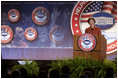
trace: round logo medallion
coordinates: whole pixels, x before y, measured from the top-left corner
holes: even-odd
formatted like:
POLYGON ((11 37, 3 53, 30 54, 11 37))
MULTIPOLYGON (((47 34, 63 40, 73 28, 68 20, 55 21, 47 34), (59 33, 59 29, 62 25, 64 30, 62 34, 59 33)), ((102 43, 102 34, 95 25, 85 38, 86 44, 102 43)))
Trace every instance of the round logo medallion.
POLYGON ((4 44, 8 43, 12 40, 13 36, 13 32, 11 28, 10 27, 6 25, 2 25, 1 28, 1 43, 4 44))
POLYGON ((86 34, 81 35, 79 39, 78 40, 78 44, 81 50, 86 51, 86 52, 90 51, 94 49, 96 45, 96 41, 95 37, 91 34, 88 33, 86 34))
POLYGON ((67 39, 67 35, 65 31, 64 32, 64 28, 60 27, 56 25, 52 28, 51 29, 49 33, 49 36, 52 42, 54 42, 56 44, 61 44, 67 39))
POLYGON ((25 33, 25 37, 28 41, 32 41, 36 39, 37 35, 37 33, 36 29, 35 29, 31 27, 30 27, 26 29, 25 33))
POLYGON ((46 24, 49 20, 50 17, 49 12, 46 8, 42 7, 38 7, 36 8, 35 8, 32 14, 32 19, 34 23, 38 25, 42 25, 46 24))
POLYGON ((15 9, 11 9, 8 13, 8 19, 12 22, 17 22, 19 20, 20 16, 20 15, 19 11, 15 9))
POLYGON ((95 13, 97 14, 92 15, 92 18, 93 16, 96 21, 95 25, 98 27, 99 27, 103 30, 105 30, 111 28, 115 23, 115 18, 111 15, 109 13, 101 12, 99 13, 95 13))

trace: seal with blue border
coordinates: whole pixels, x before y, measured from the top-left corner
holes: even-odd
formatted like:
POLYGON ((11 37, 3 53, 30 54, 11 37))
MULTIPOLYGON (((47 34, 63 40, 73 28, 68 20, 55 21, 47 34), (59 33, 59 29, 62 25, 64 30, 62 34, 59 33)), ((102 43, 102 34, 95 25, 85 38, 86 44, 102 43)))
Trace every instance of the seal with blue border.
POLYGON ((80 49, 87 52, 93 50, 95 48, 96 44, 96 40, 94 36, 91 34, 87 33, 82 35, 81 35, 79 39, 78 40, 78 44, 80 49))
POLYGON ((34 41, 37 37, 37 33, 36 29, 32 28, 34 27, 30 27, 26 29, 25 32, 25 38, 29 41, 34 41))
POLYGON ((49 20, 50 16, 49 12, 46 8, 42 7, 38 7, 34 9, 32 13, 32 19, 35 24, 40 25, 45 25, 49 20))
POLYGON ((11 41, 13 37, 13 30, 9 27, 11 26, 6 25, 2 25, 1 28, 1 42, 2 44, 6 44, 10 42, 11 42, 11 41))
POLYGON ((20 12, 16 9, 11 9, 8 13, 8 19, 12 22, 17 22, 19 20, 20 16, 20 12))
POLYGON ((55 25, 53 28, 52 27, 49 33, 49 36, 51 41, 56 44, 60 44, 64 43, 67 38, 68 34, 67 36, 66 32, 63 27, 55 25))

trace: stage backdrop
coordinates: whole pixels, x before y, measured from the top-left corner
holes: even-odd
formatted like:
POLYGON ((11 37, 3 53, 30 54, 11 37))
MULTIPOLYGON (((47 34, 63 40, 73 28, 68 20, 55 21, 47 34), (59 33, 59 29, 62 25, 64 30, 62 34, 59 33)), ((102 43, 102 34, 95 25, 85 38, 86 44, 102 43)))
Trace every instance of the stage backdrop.
MULTIPOLYGON (((41 60, 49 60, 61 58, 73 58, 73 36, 71 24, 73 23, 71 22, 73 11, 76 6, 79 2, 73 1, 65 1, 52 2, 48 1, 28 2, 8 2, 2 1, 1 4, 1 26, 5 25, 9 26, 12 30, 13 32, 13 36, 12 40, 8 43, 1 44, 1 51, 2 59, 8 59, 13 60, 22 59, 41 60), (29 27, 31 27, 35 29, 37 34, 35 39, 33 40, 32 41, 27 39, 26 34, 27 36, 26 32, 29 27), (14 22, 10 20, 10 13, 9 15, 11 9, 14 9, 18 11, 16 14, 19 12, 21 14, 16 16, 20 16, 21 17, 17 20, 19 21, 14 22)), ((112 59, 116 57, 116 53, 114 54, 111 53, 107 55, 107 57, 108 59, 112 59)), ((107 36, 108 38, 107 34, 111 34, 110 32, 106 30, 102 30, 102 32, 105 36, 106 34, 106 39, 108 39, 107 36)), ((85 22, 81 22, 81 26, 80 26, 82 33, 84 33, 83 28, 86 24, 85 22)), ((2 29, 0 30, 3 32, 6 30, 2 29)), ((115 36, 113 40, 117 40, 115 36)), ((2 33, 3 35, 6 33, 2 33)), ((117 32, 115 31, 114 31, 115 33, 117 32)), ((116 29, 111 29, 114 30, 116 29)))

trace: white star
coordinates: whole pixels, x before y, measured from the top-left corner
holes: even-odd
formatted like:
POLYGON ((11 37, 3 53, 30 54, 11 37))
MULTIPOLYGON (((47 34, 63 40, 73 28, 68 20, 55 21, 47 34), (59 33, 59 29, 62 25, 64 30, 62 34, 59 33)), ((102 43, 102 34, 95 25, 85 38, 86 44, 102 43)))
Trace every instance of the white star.
POLYGON ((92 11, 92 9, 89 10, 92 11))
POLYGON ((100 3, 103 4, 103 2, 100 3))
POLYGON ((88 12, 88 10, 85 11, 88 12))
POLYGON ((78 31, 80 30, 76 30, 76 33, 80 32, 78 31))
POLYGON ((77 17, 74 19, 77 20, 77 17))
POLYGON ((75 27, 79 26, 77 25, 79 24, 75 24, 75 27))
POLYGON ((102 7, 101 5, 100 7, 102 7))
POLYGON ((93 6, 92 4, 91 7, 93 6))

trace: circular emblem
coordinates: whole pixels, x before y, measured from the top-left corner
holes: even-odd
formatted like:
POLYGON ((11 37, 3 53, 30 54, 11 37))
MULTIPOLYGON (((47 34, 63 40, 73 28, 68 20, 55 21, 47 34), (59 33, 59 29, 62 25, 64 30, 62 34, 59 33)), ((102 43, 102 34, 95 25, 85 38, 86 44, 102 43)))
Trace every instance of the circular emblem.
POLYGON ((1 28, 1 43, 4 44, 11 42, 11 41, 13 37, 13 33, 12 29, 8 26, 6 25, 2 25, 1 28))
POLYGON ((49 36, 52 42, 54 42, 56 44, 61 44, 67 39, 67 35, 64 29, 65 28, 60 27, 56 25, 52 28, 51 29, 49 33, 49 36))
POLYGON ((49 12, 46 8, 42 7, 37 7, 37 9, 36 7, 32 13, 32 19, 34 23, 38 25, 42 25, 46 24, 49 20, 50 16, 49 12))
POLYGON ((95 23, 96 26, 101 28, 102 30, 101 29, 102 34, 102 36, 103 34, 107 41, 107 51, 106 49, 107 54, 114 53, 116 50, 117 52, 117 4, 113 1, 81 1, 77 3, 74 8, 71 16, 71 30, 73 35, 81 35, 85 33, 85 29, 89 27, 88 21, 87 23, 89 17, 94 17, 96 21, 96 25, 95 23))
POLYGON ((20 16, 20 15, 19 11, 15 9, 11 9, 8 13, 8 19, 12 22, 17 22, 19 20, 20 16))
POLYGON ((94 49, 96 45, 96 41, 95 37, 91 34, 88 33, 86 34, 81 35, 79 39, 78 40, 78 44, 81 50, 86 51, 90 51, 94 49))
POLYGON ((115 18, 111 15, 109 13, 99 12, 101 13, 97 13, 93 15, 92 14, 92 18, 93 16, 96 21, 95 25, 98 27, 99 27, 103 30, 107 29, 113 26, 115 22, 115 18))
POLYGON ((26 29, 25 33, 25 37, 28 41, 32 41, 36 39, 37 35, 37 32, 34 28, 30 27, 26 29))

